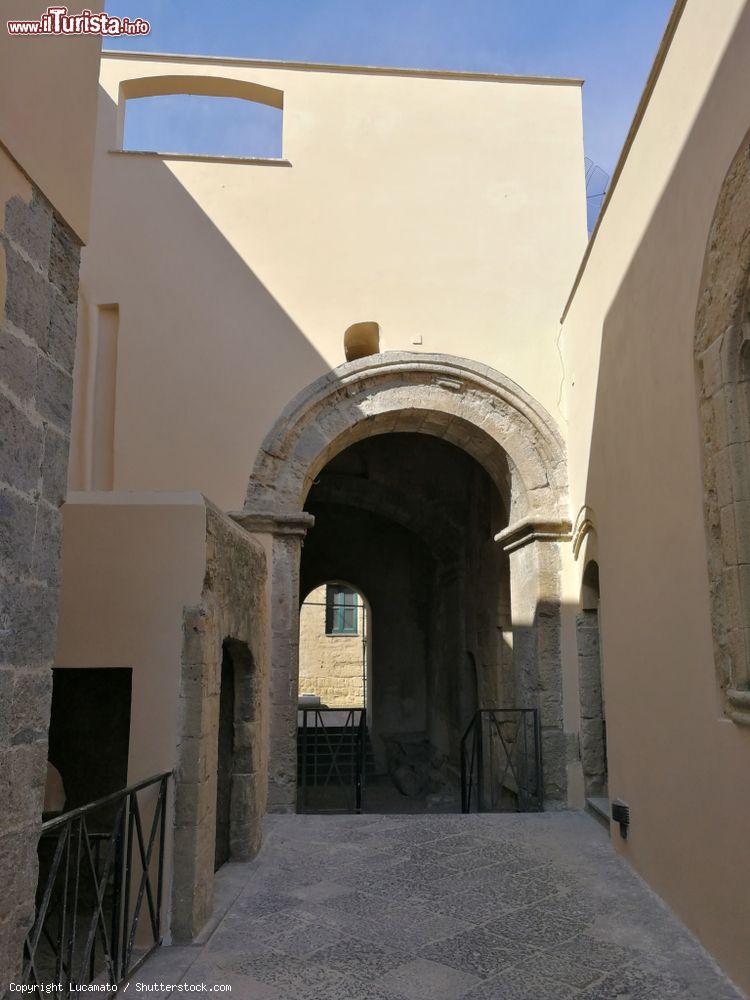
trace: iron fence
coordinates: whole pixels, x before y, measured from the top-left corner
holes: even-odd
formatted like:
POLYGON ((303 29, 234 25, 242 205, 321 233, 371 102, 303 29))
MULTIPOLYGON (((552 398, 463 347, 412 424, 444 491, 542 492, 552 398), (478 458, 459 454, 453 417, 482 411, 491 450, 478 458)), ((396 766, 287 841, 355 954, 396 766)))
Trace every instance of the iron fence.
POLYGON ((477 710, 461 740, 461 790, 462 812, 539 811, 543 810, 543 796, 541 744, 538 711, 534 709, 496 708, 477 710))
POLYGON ((362 708, 329 709, 316 707, 298 709, 298 812, 328 813, 333 812, 361 813, 364 805, 365 765, 367 742, 366 709, 362 708))
POLYGON ((80 987, 96 983, 114 986, 130 976, 161 941, 161 925, 166 811, 169 773, 160 774, 43 823, 39 847, 40 869, 34 923, 25 940, 22 970, 22 985, 34 988, 46 984, 60 984, 54 995, 67 997, 80 992, 80 987))

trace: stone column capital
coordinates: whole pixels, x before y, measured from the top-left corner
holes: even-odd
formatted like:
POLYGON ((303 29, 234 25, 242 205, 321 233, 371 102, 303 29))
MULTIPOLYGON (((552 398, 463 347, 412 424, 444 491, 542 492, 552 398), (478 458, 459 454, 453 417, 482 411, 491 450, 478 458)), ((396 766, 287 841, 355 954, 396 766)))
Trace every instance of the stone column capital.
POLYGON ((308 530, 314 525, 315 519, 312 515, 303 511, 288 513, 278 513, 271 511, 257 511, 243 510, 228 513, 230 517, 246 530, 253 533, 270 534, 274 536, 295 536, 303 540, 308 530))
POLYGON ((570 520, 553 518, 537 515, 532 515, 521 519, 512 524, 494 536, 494 540, 502 545, 504 551, 510 553, 535 541, 557 542, 570 540, 572 527, 570 520))

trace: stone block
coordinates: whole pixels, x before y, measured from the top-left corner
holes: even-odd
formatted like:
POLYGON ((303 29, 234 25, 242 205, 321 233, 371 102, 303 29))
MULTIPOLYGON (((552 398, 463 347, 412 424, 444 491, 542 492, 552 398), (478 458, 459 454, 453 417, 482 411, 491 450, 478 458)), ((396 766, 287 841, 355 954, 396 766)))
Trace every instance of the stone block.
POLYGON ((52 694, 52 669, 41 668, 34 670, 19 670, 15 672, 12 700, 12 713, 10 721, 10 742, 14 745, 33 743, 46 743, 52 694))
POLYGON ((717 499, 719 507, 725 507, 732 502, 734 497, 733 491, 732 472, 730 465, 729 449, 725 448, 718 451, 714 457, 713 465, 714 469, 714 476, 717 499))
POLYGON ((702 370, 703 391, 708 396, 712 396, 721 386, 723 381, 721 356, 723 337, 721 335, 704 351, 700 359, 702 370))
POLYGON ((733 505, 736 529, 737 549, 737 561, 741 563, 750 563, 750 501, 736 501, 733 505))
POLYGON ((562 726, 562 697, 560 692, 556 691, 544 691, 539 693, 538 702, 541 726, 562 726))
POLYGON ((727 444, 731 444, 745 441, 747 437, 747 430, 742 407, 742 396, 745 391, 744 383, 727 383, 722 391, 716 395, 715 401, 724 397, 724 410, 726 422, 727 444))
POLYGON ((543 729, 541 734, 544 790, 545 798, 552 800, 564 800, 566 792, 567 774, 566 767, 567 759, 565 735, 561 728, 543 729))
POLYGON ((732 444, 727 450, 732 486, 733 500, 738 501, 745 501, 750 500, 750 443, 746 442, 732 444))
POLYGON ((215 803, 215 786, 206 780, 202 782, 177 782, 175 789, 175 827, 195 826, 205 821, 215 803))
POLYGON ((726 678, 728 682, 734 683, 735 676, 739 675, 744 666, 747 662, 748 656, 748 649, 746 643, 745 629, 736 625, 727 629, 726 636, 726 642, 731 665, 731 677, 726 678))
POLYGON ((207 738, 200 736, 196 737, 184 736, 181 741, 179 748, 179 759, 176 771, 176 780, 181 782, 198 783, 205 781, 209 778, 208 755, 209 750, 207 738))
POLYGON ((59 584, 61 567, 62 529, 62 518, 60 512, 40 502, 37 506, 37 514, 32 557, 30 569, 33 577, 56 588, 59 584))
POLYGON ((721 537, 722 553, 725 565, 736 565, 738 561, 738 551, 735 521, 734 505, 729 505, 721 509, 720 514, 721 537))
MULTIPOLYGON (((741 593, 741 578, 738 566, 731 566, 723 571, 722 578, 727 615, 730 622, 740 622, 742 602, 741 593)), ((745 569, 750 569, 750 567, 741 567, 745 569)))
POLYGON ((51 292, 50 319, 47 350, 50 356, 69 373, 73 374, 77 328, 77 300, 71 302, 54 287, 51 292))
POLYGON ((598 682, 590 685, 581 687, 580 702, 580 707, 582 718, 587 719, 601 717, 602 709, 602 693, 600 684, 598 682))
POLYGON ((45 277, 15 251, 13 247, 4 240, 6 264, 6 301, 5 310, 7 319, 45 350, 47 346, 51 299, 51 290, 45 277))
POLYGON ((45 272, 48 268, 52 227, 52 214, 51 205, 36 191, 28 203, 18 196, 11 197, 5 205, 5 233, 18 246, 45 272))
POLYGON ((0 667, 0 748, 5 748, 9 746, 11 741, 13 696, 16 670, 12 667, 0 667))
POLYGON ((5 576, 18 578, 29 571, 31 564, 36 514, 36 503, 6 489, 0 487, 0 565, 5 576))
POLYGON ((37 368, 37 375, 35 393, 37 409, 43 418, 52 421, 57 427, 69 434, 72 407, 73 381, 71 375, 52 364, 44 358, 40 358, 37 368))
POLYGON ((38 354, 32 347, 4 328, 0 327, 0 380, 7 386, 11 393, 24 403, 32 399, 35 386, 38 354))
POLYGON ((80 263, 80 248, 78 242, 66 225, 59 217, 55 216, 53 220, 50 245, 49 268, 49 281, 56 285, 67 300, 72 303, 76 301, 78 292, 80 263))
POLYGON ((44 435, 43 453, 41 464, 42 486, 42 495, 52 506, 57 507, 61 506, 65 499, 67 492, 68 464, 69 454, 69 439, 48 426, 44 435))
POLYGON ((43 435, 41 426, 37 426, 5 396, 0 393, 0 426, 2 430, 0 437, 0 482, 5 483, 23 492, 32 493, 39 485, 43 435))
POLYGON ((44 783, 46 775, 47 745, 45 741, 15 745, 0 750, 0 809, 4 815, 8 816, 13 827, 39 824, 42 812, 44 783))
POLYGON ((726 395, 723 391, 718 393, 711 399, 711 418, 709 428, 710 437, 714 448, 722 448, 727 446, 730 442, 728 423, 728 416, 726 395))
POLYGON ((50 664, 54 655, 57 615, 57 591, 41 585, 11 581, 0 588, 0 661, 25 664, 31 666, 41 666, 50 664))
POLYGON ((260 844, 262 817, 261 799, 257 776, 245 775, 236 775, 232 781, 230 839, 231 858, 238 860, 248 860, 256 854, 260 844))

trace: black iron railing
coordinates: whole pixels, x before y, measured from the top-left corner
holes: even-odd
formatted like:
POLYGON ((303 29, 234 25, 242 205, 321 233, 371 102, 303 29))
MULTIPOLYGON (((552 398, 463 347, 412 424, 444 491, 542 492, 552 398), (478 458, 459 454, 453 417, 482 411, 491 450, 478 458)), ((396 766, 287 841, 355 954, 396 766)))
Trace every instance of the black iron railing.
POLYGON ((477 710, 461 741, 461 778, 462 812, 540 811, 543 807, 541 744, 538 713, 536 709, 499 708, 477 710))
POLYGON ((65 997, 80 993, 80 987, 94 983, 116 985, 132 974, 152 950, 160 945, 166 811, 169 774, 165 772, 43 823, 39 848, 40 868, 35 920, 24 944, 22 984, 28 988, 50 983, 61 984, 55 995, 65 997))
POLYGON ((361 813, 364 805, 365 765, 367 742, 366 709, 362 708, 329 709, 325 708, 300 708, 298 715, 298 812, 326 813, 331 812, 361 813))

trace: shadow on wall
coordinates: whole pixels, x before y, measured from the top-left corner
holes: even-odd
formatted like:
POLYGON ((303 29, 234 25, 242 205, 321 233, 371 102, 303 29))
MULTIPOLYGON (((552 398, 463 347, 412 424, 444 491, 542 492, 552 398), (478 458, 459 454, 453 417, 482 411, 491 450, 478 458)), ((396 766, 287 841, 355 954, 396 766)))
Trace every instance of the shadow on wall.
POLYGON ((750 986, 746 930, 750 923, 750 870, 735 865, 745 849, 750 819, 748 788, 750 730, 723 719, 712 644, 699 417, 694 351, 696 317, 706 245, 722 235, 709 232, 721 184, 748 123, 739 110, 728 115, 726 93, 737 93, 737 80, 747 79, 746 54, 750 38, 750 14, 746 11, 711 85, 604 318, 585 500, 596 512, 603 603, 603 661, 611 796, 626 800, 638 818, 623 849, 643 875, 743 987, 750 986))
MULTIPOLYGON (((321 355, 171 170, 168 162, 157 156, 108 152, 114 146, 117 106, 100 86, 99 158, 108 158, 95 175, 93 234, 83 262, 84 292, 94 306, 115 302, 121 305, 118 358, 115 489, 200 489, 226 510, 239 504, 247 485, 247 471, 256 452, 269 413, 278 413, 286 400, 330 368, 321 355), (246 449, 233 443, 225 428, 239 421, 248 428, 246 449), (166 462, 157 427, 171 427, 170 462, 166 462), (180 391, 164 391, 169 383, 180 391)), ((240 206, 243 186, 252 183, 254 170, 274 171, 279 176, 278 197, 284 197, 283 176, 294 167, 241 164, 211 165, 219 174, 226 170, 226 186, 235 185, 240 206)), ((87 488, 90 483, 74 481, 73 488, 87 488)), ((180 163, 179 168, 198 169, 199 165, 180 163)), ((80 467, 80 456, 70 466, 80 467)))

